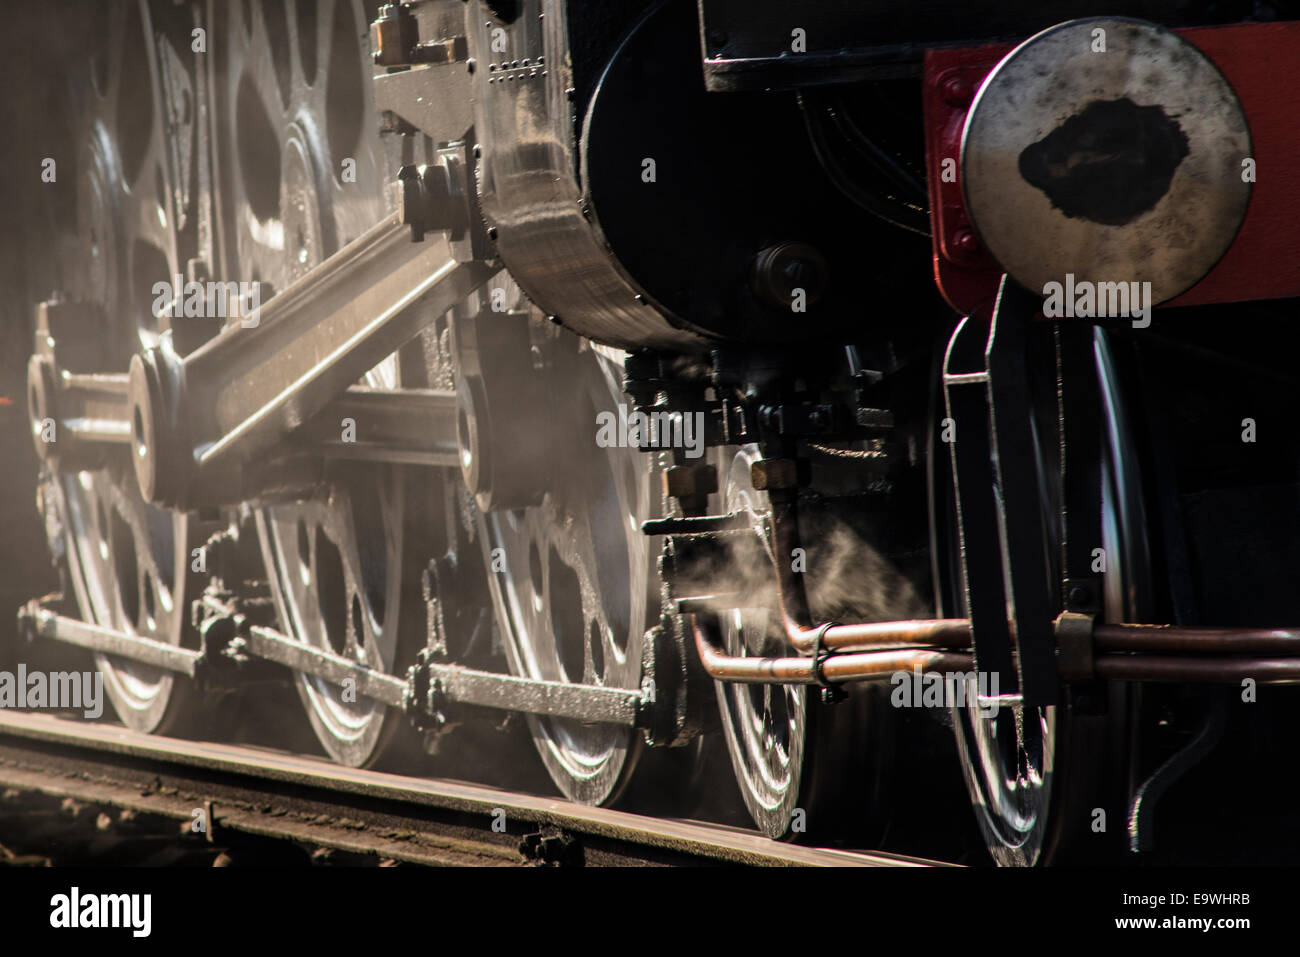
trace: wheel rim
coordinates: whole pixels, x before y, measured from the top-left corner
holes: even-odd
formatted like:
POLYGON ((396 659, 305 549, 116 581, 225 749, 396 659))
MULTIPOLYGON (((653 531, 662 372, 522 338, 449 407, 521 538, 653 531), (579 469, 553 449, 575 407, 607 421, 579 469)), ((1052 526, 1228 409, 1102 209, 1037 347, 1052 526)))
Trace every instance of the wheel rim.
MULTIPOLYGON (((1058 750, 1062 737, 1056 706, 1030 709, 1015 706, 999 708, 995 716, 987 717, 971 706, 951 709, 961 766, 981 833, 993 859, 999 866, 1032 866, 1039 862, 1051 824, 1049 817, 1058 750)), ((1128 436, 1123 405, 1107 338, 1103 330, 1094 330, 1094 346, 1106 437, 1101 449, 1102 545, 1108 560, 1103 582, 1103 618, 1108 621, 1128 621, 1145 590, 1141 582, 1145 561, 1140 548, 1143 524, 1134 451, 1128 436)), ((1055 447, 1043 443, 1036 427, 1034 434, 1046 531, 1047 567, 1053 589, 1059 581, 1059 492, 1046 487, 1054 465, 1045 462, 1043 450, 1055 447)), ((968 680, 966 701, 978 692, 975 682, 968 680)), ((965 614, 963 600, 957 613, 965 614)))
MULTIPOLYGON (((217 108, 226 135, 219 138, 224 224, 231 234, 227 247, 233 268, 242 280, 267 282, 278 292, 385 215, 383 147, 379 144, 363 36, 366 21, 360 3, 326 0, 316 4, 269 2, 224 5, 217 108)), ((325 484, 309 501, 260 509, 255 519, 264 562, 281 624, 293 639, 390 673, 396 663, 402 578, 404 496, 398 468, 389 466, 331 467, 325 484)), ((317 739, 335 761, 355 767, 374 761, 395 724, 383 705, 301 672, 295 681, 317 739)), ((399 386, 398 364, 392 356, 366 375, 363 383, 378 389, 399 386)))
MULTIPOLYGON (((1030 866, 1038 860, 1046 831, 1047 810, 1050 804, 1057 735, 1056 707, 1028 708, 1017 705, 998 707, 996 715, 985 717, 978 708, 956 707, 951 709, 963 774, 985 842, 996 862, 1003 866, 1030 866)), ((1054 529, 1057 523, 1051 495, 1045 488, 1044 446, 1035 420, 1031 418, 1045 529, 1054 529)), ((1058 550, 1051 545, 1060 535, 1045 531, 1045 564, 1052 589, 1059 580, 1058 550)), ((978 693, 977 683, 968 680, 966 694, 978 693)))
MULTIPOLYGON (((83 618, 104 627, 174 645, 180 644, 185 615, 186 555, 175 547, 186 540, 186 516, 157 509, 142 501, 130 472, 114 470, 70 475, 46 484, 46 494, 53 493, 63 522, 70 580, 83 618)), ((151 732, 165 729, 175 686, 171 673, 128 660, 96 654, 96 665, 104 675, 105 689, 121 721, 133 730, 151 732)))
MULTIPOLYGON (((807 728, 806 688, 798 685, 755 685, 715 681, 721 721, 733 769, 744 803, 756 825, 767 835, 777 838, 786 832, 799 798, 807 728)), ((762 536, 765 550, 771 558, 771 543, 763 525, 770 512, 768 497, 752 487, 750 466, 761 457, 756 445, 741 448, 721 470, 726 480, 722 491, 724 511, 750 515, 751 524, 762 536)), ((781 654, 780 643, 771 640, 770 611, 765 608, 731 609, 720 616, 721 640, 729 656, 770 656, 781 654)))
MULTIPOLYGON (((633 448, 597 448, 585 426, 596 421, 597 411, 615 410, 622 396, 620 359, 590 348, 578 354, 576 366, 554 380, 557 398, 562 393, 566 409, 581 409, 565 418, 579 427, 556 437, 555 460, 572 464, 568 481, 555 483, 539 506, 476 515, 496 618, 512 673, 537 679, 566 680, 611 687, 636 688, 640 683, 642 638, 650 616, 653 569, 647 538, 640 531, 641 522, 653 516, 651 457, 633 448)), ((615 799, 631 771, 637 751, 631 729, 530 715, 529 724, 543 762, 563 794, 576 801, 594 804, 615 799)))
MULTIPOLYGON (((359 474, 340 482, 308 503, 265 509, 258 514, 258 531, 282 623, 291 637, 379 670, 391 671, 396 657, 401 555, 401 494, 391 470, 379 470, 388 474, 368 479, 359 474)), ((371 759, 382 740, 385 707, 301 672, 296 679, 314 729, 332 758, 356 767, 371 759)))
MULTIPOLYGON (((1038 860, 1046 830, 1046 814, 1050 799, 1056 739, 1056 707, 1029 709, 1015 706, 1001 708, 995 718, 953 714, 963 770, 985 842, 996 862, 1003 866, 1032 866, 1038 860)), ((968 683, 967 694, 978 692, 974 682, 968 683)), ((966 707, 955 711, 971 711, 966 707)))
MULTIPOLYGON (((180 101, 165 102, 158 75, 182 62, 168 39, 154 32, 146 3, 98 7, 90 74, 77 105, 77 240, 72 258, 81 267, 66 271, 63 285, 73 300, 103 306, 106 367, 123 368, 134 352, 157 345, 170 320, 152 314, 153 284, 183 272, 177 237, 187 212, 188 191, 177 187, 169 159, 165 119, 180 101)), ((83 619, 98 625, 174 645, 182 643, 186 620, 191 526, 185 514, 155 507, 143 501, 130 468, 125 466, 42 479, 42 496, 50 499, 60 519, 70 583, 83 619)), ((170 673, 139 663, 96 654, 96 666, 103 674, 108 699, 124 725, 144 733, 174 728, 183 712, 181 689, 170 673)))

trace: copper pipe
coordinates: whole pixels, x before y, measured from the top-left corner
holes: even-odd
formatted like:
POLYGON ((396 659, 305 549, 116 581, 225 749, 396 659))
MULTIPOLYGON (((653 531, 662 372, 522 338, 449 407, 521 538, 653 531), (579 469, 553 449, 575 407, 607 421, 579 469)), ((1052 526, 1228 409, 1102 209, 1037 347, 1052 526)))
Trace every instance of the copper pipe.
MULTIPOLYGON (((829 651, 874 651, 895 648, 907 648, 964 650, 971 647, 970 622, 966 619, 924 619, 837 625, 827 628, 822 644, 829 651)), ((791 641, 800 652, 810 653, 814 650, 817 628, 790 628, 787 621, 787 633, 791 641)))
POLYGON ((918 667, 924 673, 950 673, 954 672, 971 673, 975 670, 973 654, 936 652, 920 649, 904 649, 896 651, 883 651, 835 655, 825 660, 821 670, 825 678, 830 681, 843 682, 867 679, 883 679, 901 671, 910 673, 918 667))
MULTIPOLYGON (((1300 655, 1300 629, 1229 628, 1097 623, 1093 630, 1094 666, 1097 677, 1129 680, 1237 683, 1246 677, 1272 683, 1300 681, 1300 660, 1235 657, 1243 654, 1300 655), (1187 655, 1216 655, 1220 658, 1200 658, 1187 655)), ((917 666, 933 670, 963 670, 973 667, 973 654, 947 654, 940 649, 969 649, 973 643, 969 619, 938 619, 813 626, 803 583, 783 561, 776 561, 778 610, 789 642, 803 655, 814 655, 819 645, 827 652, 841 652, 824 660, 823 673, 827 679, 850 680, 883 675, 917 666)), ((800 683, 817 683, 810 658, 756 659, 727 657, 707 642, 697 622, 695 634, 701 658, 711 675, 737 681, 766 682, 774 679, 800 683)), ((794 493, 772 494, 773 543, 777 555, 789 555, 800 546, 797 501, 794 493)))
POLYGON ((1262 683, 1278 684, 1300 682, 1300 659, 1220 658, 1202 658, 1150 655, 1111 655, 1098 655, 1095 661, 1095 671, 1098 677, 1117 680, 1240 684, 1243 679, 1250 678, 1262 683))
POLYGON ((1147 624, 1111 624, 1097 623, 1093 633, 1096 652, 1128 652, 1210 654, 1300 654, 1300 629, 1290 628, 1262 629, 1206 627, 1187 627, 1147 624))
MULTIPOLYGON (((974 670, 973 656, 966 654, 951 654, 922 649, 909 648, 896 650, 853 654, 840 654, 824 659, 821 673, 827 681, 843 682, 886 678, 900 671, 909 672, 918 667, 924 672, 969 672, 974 670)), ((706 626, 698 615, 692 619, 696 648, 705 670, 714 678, 741 683, 819 684, 812 659, 804 657, 763 658, 728 655, 716 647, 706 633, 706 626)))

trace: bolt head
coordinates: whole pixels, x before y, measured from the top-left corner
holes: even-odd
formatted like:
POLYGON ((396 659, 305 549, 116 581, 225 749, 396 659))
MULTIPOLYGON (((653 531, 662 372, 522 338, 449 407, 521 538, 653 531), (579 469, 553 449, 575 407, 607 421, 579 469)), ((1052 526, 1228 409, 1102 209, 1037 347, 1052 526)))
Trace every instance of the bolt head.
POLYGON ((778 490, 795 488, 798 484, 798 473, 797 462, 793 459, 761 459, 751 464, 751 481, 755 490, 778 490))
POLYGON ((395 4, 388 4, 380 8, 378 17, 370 24, 370 37, 373 60, 375 64, 385 66, 397 66, 406 64, 409 60, 409 51, 416 41, 413 17, 395 4))
POLYGON ((399 170, 397 179, 392 188, 395 201, 396 212, 401 223, 414 227, 423 227, 425 218, 425 206, 423 186, 419 169, 408 164, 399 170))
POLYGON ((973 98, 974 92, 970 83, 961 74, 953 74, 946 78, 942 83, 941 89, 944 100, 951 106, 958 108, 963 108, 969 105, 973 98))
POLYGON ((666 495, 677 498, 711 494, 718 490, 716 469, 712 466, 672 466, 663 473, 664 490, 666 495))
POLYGON ((796 289, 802 289, 807 303, 811 305, 821 299, 830 283, 829 265, 818 250, 804 242, 783 242, 760 251, 754 260, 752 282, 754 290, 771 306, 789 308, 794 298, 796 289))
POLYGON ((959 254, 963 256, 974 256, 980 251, 980 244, 978 239, 969 227, 960 227, 952 234, 952 247, 959 254))

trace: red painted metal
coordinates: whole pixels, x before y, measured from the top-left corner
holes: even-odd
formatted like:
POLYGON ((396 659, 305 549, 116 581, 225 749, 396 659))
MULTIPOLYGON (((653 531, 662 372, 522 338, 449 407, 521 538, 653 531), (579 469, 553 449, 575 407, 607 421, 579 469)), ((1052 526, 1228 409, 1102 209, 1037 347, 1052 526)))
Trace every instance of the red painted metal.
MULTIPOLYGON (((1175 31, 1214 61, 1237 93, 1250 126, 1257 178, 1245 220, 1231 248, 1205 278, 1164 307, 1300 296, 1300 21, 1182 29, 1175 31)), ((955 310, 967 315, 993 303, 1001 271, 988 254, 970 244, 973 239, 958 180, 943 182, 944 160, 951 159, 950 169, 959 176, 960 142, 970 97, 997 63, 1014 46, 1000 45, 929 50, 925 58, 923 101, 935 277, 941 293, 955 310)))

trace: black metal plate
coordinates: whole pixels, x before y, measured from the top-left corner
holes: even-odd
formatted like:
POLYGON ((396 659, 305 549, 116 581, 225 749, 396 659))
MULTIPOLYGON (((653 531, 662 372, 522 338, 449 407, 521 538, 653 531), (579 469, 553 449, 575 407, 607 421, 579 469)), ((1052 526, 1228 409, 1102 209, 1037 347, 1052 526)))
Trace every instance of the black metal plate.
MULTIPOLYGON (((974 4, 963 0, 910 0, 904 4, 845 0, 698 0, 706 83, 711 91, 778 89, 851 82, 864 79, 919 74, 922 55, 927 47, 957 44, 967 46, 996 41, 1018 41, 1064 20, 1115 13, 1114 4, 1099 0, 1089 0, 974 4), (804 52, 793 50, 793 30, 804 30, 804 52)), ((1124 15, 1150 20, 1171 27, 1234 22, 1253 14, 1250 3, 1201 4, 1175 0, 1136 0, 1124 6, 1124 15)))

